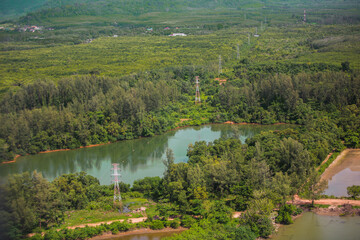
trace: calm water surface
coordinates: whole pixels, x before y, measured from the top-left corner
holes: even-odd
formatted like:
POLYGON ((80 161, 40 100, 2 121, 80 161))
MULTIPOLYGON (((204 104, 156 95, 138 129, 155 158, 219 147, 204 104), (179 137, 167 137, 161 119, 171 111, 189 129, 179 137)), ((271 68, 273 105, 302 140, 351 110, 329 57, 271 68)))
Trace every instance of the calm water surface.
POLYGON ((317 215, 311 212, 306 212, 299 218, 295 220, 294 224, 289 225, 280 227, 279 232, 271 239, 278 240, 360 240, 360 216, 352 217, 326 216, 317 215))
POLYGON ((120 163, 122 170, 122 180, 123 182, 132 184, 134 180, 140 179, 149 176, 162 176, 164 172, 163 158, 164 160, 167 147, 173 150, 176 163, 187 161, 186 153, 189 144, 193 144, 197 141, 202 141, 211 142, 221 137, 230 137, 236 135, 243 143, 248 138, 262 131, 286 129, 292 126, 286 125, 258 126, 259 125, 237 125, 220 124, 216 125, 209 125, 197 127, 190 127, 168 132, 163 135, 119 142, 91 148, 86 148, 67 151, 31 155, 19 158, 15 163, 0 165, 0 182, 4 182, 8 174, 19 173, 26 171, 35 171, 42 172, 43 176, 51 180, 63 174, 85 171, 89 174, 98 178, 101 184, 111 184, 111 163, 120 163))
POLYGON ((327 170, 326 174, 328 182, 328 188, 324 192, 324 194, 329 195, 333 195, 338 197, 343 196, 348 196, 347 191, 347 187, 354 185, 360 185, 360 150, 350 150, 335 166, 327 170))

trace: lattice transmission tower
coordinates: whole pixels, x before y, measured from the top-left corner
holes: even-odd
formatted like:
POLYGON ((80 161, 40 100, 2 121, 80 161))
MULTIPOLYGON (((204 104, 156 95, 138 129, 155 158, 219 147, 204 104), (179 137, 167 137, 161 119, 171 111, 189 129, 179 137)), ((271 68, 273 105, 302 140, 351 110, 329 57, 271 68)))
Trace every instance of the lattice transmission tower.
POLYGON ((120 165, 117 163, 113 163, 112 166, 113 166, 112 171, 113 171, 111 175, 112 175, 114 184, 114 203, 118 200, 120 203, 122 201, 119 185, 120 180, 121 176, 121 172, 120 174, 121 169, 118 166, 120 165))
POLYGON ((196 92, 195 99, 195 103, 199 103, 201 102, 199 88, 199 76, 197 76, 195 77, 196 81, 195 84, 196 82, 196 92))

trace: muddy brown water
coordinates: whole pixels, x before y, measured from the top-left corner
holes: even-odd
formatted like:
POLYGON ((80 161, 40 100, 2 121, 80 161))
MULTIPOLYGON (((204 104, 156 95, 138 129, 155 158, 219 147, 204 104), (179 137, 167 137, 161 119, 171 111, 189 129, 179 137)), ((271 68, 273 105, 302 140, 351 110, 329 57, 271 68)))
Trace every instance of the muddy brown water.
POLYGON ((347 191, 347 187, 354 185, 360 185, 360 149, 349 149, 344 153, 343 157, 337 160, 324 172, 323 177, 324 179, 328 180, 328 188, 324 192, 324 194, 329 195, 333 195, 337 197, 348 196, 347 191))

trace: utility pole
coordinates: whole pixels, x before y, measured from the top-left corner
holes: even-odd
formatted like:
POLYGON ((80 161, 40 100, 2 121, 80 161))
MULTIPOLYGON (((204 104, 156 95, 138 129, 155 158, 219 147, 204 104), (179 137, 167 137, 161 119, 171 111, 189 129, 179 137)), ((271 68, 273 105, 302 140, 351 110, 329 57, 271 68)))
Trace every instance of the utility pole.
POLYGON ((120 168, 117 166, 120 164, 116 163, 113 163, 112 166, 113 166, 112 171, 113 169, 113 173, 111 174, 113 178, 114 186, 114 205, 118 199, 119 202, 121 202, 122 198, 121 197, 119 185, 120 177, 121 179, 120 168))
POLYGON ((221 55, 219 55, 219 74, 223 73, 222 72, 222 66, 221 59, 221 55))
POLYGON ((199 76, 197 76, 195 77, 196 81, 196 91, 195 100, 195 104, 198 103, 200 103, 201 102, 199 90, 199 76))
POLYGON ((303 21, 305 25, 306 22, 306 10, 304 8, 304 18, 303 21))
POLYGON ((263 22, 261 20, 261 25, 260 30, 263 31, 263 22))
POLYGON ((250 33, 248 33, 248 45, 250 45, 250 33))

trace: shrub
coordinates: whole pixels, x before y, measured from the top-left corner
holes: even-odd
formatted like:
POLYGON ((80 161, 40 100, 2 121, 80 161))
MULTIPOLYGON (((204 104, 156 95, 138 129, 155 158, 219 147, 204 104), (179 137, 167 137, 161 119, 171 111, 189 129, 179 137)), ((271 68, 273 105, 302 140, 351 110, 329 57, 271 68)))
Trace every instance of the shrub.
POLYGON ((290 204, 286 204, 282 206, 281 205, 278 215, 275 220, 277 223, 286 224, 292 224, 293 222, 291 216, 291 215, 295 216, 301 213, 302 211, 301 209, 296 207, 296 206, 290 204))
POLYGON ((170 226, 171 228, 176 229, 180 226, 179 222, 177 221, 171 221, 170 226))
POLYGON ((347 187, 347 194, 351 196, 352 198, 356 199, 356 197, 360 195, 360 186, 356 185, 351 186, 347 187))
POLYGON ((159 220, 155 220, 151 222, 150 227, 152 230, 157 230, 162 229, 164 228, 164 224, 163 221, 159 220))
POLYGON ((253 232, 251 230, 248 226, 239 226, 235 231, 235 239, 248 240, 252 240, 256 239, 256 234, 253 232))
POLYGON ((193 217, 186 215, 181 219, 181 226, 186 228, 190 228, 196 221, 193 217))

